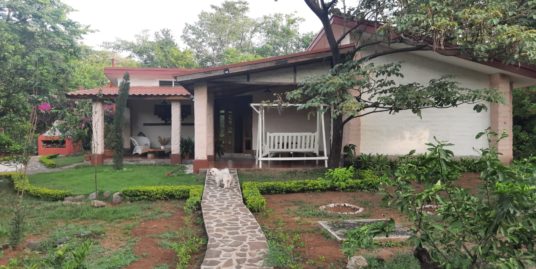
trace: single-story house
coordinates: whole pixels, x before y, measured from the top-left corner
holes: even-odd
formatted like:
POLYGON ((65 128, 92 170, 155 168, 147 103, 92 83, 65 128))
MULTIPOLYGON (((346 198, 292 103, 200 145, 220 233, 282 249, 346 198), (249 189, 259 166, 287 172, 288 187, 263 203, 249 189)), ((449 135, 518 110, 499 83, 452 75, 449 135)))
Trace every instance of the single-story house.
MULTIPOLYGON (((97 164, 103 162, 104 144, 103 101, 115 97, 124 72, 130 73, 130 95, 125 115, 124 148, 131 148, 130 138, 142 133, 149 139, 151 148, 159 148, 158 137, 171 137, 171 163, 181 163, 180 139, 188 137, 195 141, 194 171, 209 167, 219 151, 229 155, 240 154, 263 160, 270 160, 274 155, 286 160, 325 160, 329 147, 331 128, 329 113, 299 110, 292 106, 273 106, 265 102, 277 98, 277 94, 293 89, 308 77, 326 73, 332 67, 331 56, 324 34, 321 30, 305 52, 227 65, 195 69, 169 68, 131 68, 115 67, 105 68, 104 73, 110 81, 109 87, 77 90, 68 94, 68 98, 87 98, 93 101, 93 134, 92 161, 97 164), (280 152, 304 152, 300 154, 285 155, 280 152)), ((504 162, 512 161, 512 88, 536 85, 536 68, 492 62, 481 63, 457 56, 449 56, 433 51, 419 51, 388 55, 374 59, 375 63, 402 62, 403 78, 398 78, 399 82, 417 82, 426 83, 431 79, 450 74, 464 87, 477 89, 492 87, 504 94, 506 102, 502 104, 491 104, 489 109, 480 113, 474 112, 470 104, 448 109, 425 109, 421 119, 410 112, 403 112, 393 115, 380 113, 354 119, 345 126, 343 144, 356 144, 358 153, 376 153, 390 155, 403 155, 414 149, 422 154, 426 149, 425 143, 433 141, 434 137, 454 143, 453 150, 457 156, 476 156, 474 149, 488 146, 486 139, 475 140, 475 134, 489 127, 498 132, 506 131, 510 136, 500 142, 498 149, 504 162)), ((356 24, 334 16, 331 21, 335 35, 340 36, 356 24)), ((354 45, 349 36, 342 41, 341 48, 343 53, 351 51, 354 45)))

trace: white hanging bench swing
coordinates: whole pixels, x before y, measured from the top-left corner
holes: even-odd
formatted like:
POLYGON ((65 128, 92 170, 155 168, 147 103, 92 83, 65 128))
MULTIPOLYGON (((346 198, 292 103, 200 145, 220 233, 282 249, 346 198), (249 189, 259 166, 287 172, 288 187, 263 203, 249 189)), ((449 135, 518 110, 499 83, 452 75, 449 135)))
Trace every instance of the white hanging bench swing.
POLYGON ((323 160, 326 168, 328 165, 328 160, 326 144, 325 123, 324 115, 326 106, 321 104, 317 110, 317 117, 316 132, 266 132, 265 123, 265 108, 290 107, 298 108, 302 104, 281 104, 251 103, 251 107, 258 115, 256 165, 262 168, 263 161, 280 161, 323 160), (273 156, 278 153, 291 153, 290 157, 273 156), (320 155, 320 136, 322 134, 323 156, 320 155), (304 157, 292 156, 293 153, 303 153, 304 157), (309 157, 305 155, 308 153, 314 153, 316 156, 309 157))

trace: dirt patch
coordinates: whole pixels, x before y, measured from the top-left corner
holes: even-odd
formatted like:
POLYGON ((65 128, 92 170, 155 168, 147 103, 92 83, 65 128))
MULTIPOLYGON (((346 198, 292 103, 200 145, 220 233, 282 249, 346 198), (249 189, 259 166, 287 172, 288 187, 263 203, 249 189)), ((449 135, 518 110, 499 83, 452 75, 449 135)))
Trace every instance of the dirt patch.
MULTIPOLYGON (((322 215, 319 206, 331 203, 348 203, 364 208, 363 212, 358 215, 348 215, 344 218, 393 218, 397 224, 407 224, 406 218, 395 209, 382 206, 382 195, 377 193, 359 192, 325 192, 321 193, 304 193, 269 195, 265 195, 270 213, 264 214, 258 214, 257 219, 263 225, 272 228, 283 222, 285 229, 301 235, 303 246, 298 248, 300 253, 305 260, 311 260, 315 262, 308 264, 303 264, 304 268, 329 268, 329 266, 345 267, 347 259, 341 251, 340 243, 335 239, 326 234, 317 222, 319 220, 334 219, 341 217, 333 213, 331 217, 322 215)), ((393 248, 393 251, 399 252, 405 250, 400 248, 393 248)))
POLYGON ((158 265, 165 264, 174 269, 177 262, 177 257, 173 250, 162 247, 157 236, 163 233, 180 229, 183 222, 183 217, 184 213, 182 209, 178 209, 171 217, 154 220, 145 221, 133 229, 131 233, 132 236, 139 239, 134 247, 134 254, 140 258, 129 265, 126 269, 139 269, 152 268, 158 265))

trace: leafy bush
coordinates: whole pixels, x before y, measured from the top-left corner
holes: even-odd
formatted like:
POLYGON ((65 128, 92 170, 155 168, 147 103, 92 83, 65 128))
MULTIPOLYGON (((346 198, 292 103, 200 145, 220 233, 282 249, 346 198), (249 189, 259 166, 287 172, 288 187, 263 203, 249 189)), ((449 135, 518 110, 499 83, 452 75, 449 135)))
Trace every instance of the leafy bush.
POLYGON ((203 191, 203 187, 194 187, 190 189, 188 198, 185 203, 184 208, 185 212, 190 213, 197 211, 201 209, 201 203, 203 191))
POLYGON ((191 259, 191 255, 194 253, 199 252, 200 248, 205 244, 205 240, 196 236, 190 238, 185 242, 177 243, 171 246, 175 252, 177 256, 178 260, 176 268, 181 269, 185 269, 189 266, 191 259))
POLYGON ((39 157, 39 162, 41 163, 48 168, 53 168, 57 167, 57 165, 54 159, 55 159, 59 156, 57 154, 53 154, 51 155, 47 155, 39 157))
POLYGON ((195 145, 194 141, 190 138, 189 137, 187 138, 181 138, 180 147, 180 153, 182 158, 191 157, 193 157, 195 153, 195 145))
POLYGON ((133 201, 142 200, 158 200, 181 199, 186 199, 189 197, 192 186, 133 186, 125 189, 121 191, 124 197, 128 199, 133 201))
POLYGON ((342 252, 348 257, 353 257, 357 250, 365 248, 366 249, 376 247, 374 237, 382 234, 386 236, 386 237, 395 230, 395 224, 393 219, 386 221, 376 222, 368 224, 363 225, 349 230, 346 234, 346 240, 342 244, 342 252))
POLYGON ((66 197, 72 195, 72 193, 67 191, 60 190, 56 190, 42 187, 38 187, 31 185, 28 178, 22 174, 15 172, 11 172, 9 173, 0 173, 0 177, 4 177, 10 180, 17 191, 23 191, 27 194, 31 196, 48 200, 62 200, 66 197))
POLYGON ((330 180, 331 184, 336 186, 340 189, 344 189, 349 181, 353 179, 355 176, 355 171, 354 167, 350 166, 351 167, 343 168, 345 167, 340 168, 328 169, 325 174, 326 180, 330 180))
POLYGON ((0 154, 16 154, 21 152, 22 150, 22 146, 18 144, 10 137, 6 133, 0 132, 0 154))
POLYGON ((246 205, 252 212, 261 212, 265 210, 266 206, 266 201, 265 199, 261 194, 259 190, 256 185, 252 184, 244 184, 243 187, 243 198, 246 205))
MULTIPOLYGON (((473 195, 467 190, 454 184, 460 169, 454 159, 454 154, 446 148, 451 144, 437 141, 428 145, 428 152, 425 156, 425 166, 419 167, 400 166, 393 182, 395 188, 388 198, 405 212, 413 223, 413 230, 416 255, 422 265, 431 268, 524 268, 533 266, 536 259, 536 222, 536 170, 531 164, 524 168, 504 166, 500 161, 495 148, 482 149, 479 164, 484 168, 481 172, 482 185, 480 195, 473 195), (423 209, 426 204, 437 205, 437 215, 430 215, 423 209), (427 184, 423 190, 416 188, 412 183, 416 178, 427 184)), ((487 131, 478 135, 486 135, 491 146, 497 135, 487 131)), ((527 159, 528 164, 533 163, 527 159)))
POLYGON ((397 161, 389 159, 386 155, 376 154, 360 154, 356 159, 354 166, 359 170, 370 170, 378 175, 385 176, 391 176, 394 172, 397 165, 397 161))
POLYGON ((514 156, 516 159, 525 158, 532 156, 536 156, 536 141, 534 138, 536 135, 536 87, 530 88, 521 88, 513 90, 513 146, 514 156))

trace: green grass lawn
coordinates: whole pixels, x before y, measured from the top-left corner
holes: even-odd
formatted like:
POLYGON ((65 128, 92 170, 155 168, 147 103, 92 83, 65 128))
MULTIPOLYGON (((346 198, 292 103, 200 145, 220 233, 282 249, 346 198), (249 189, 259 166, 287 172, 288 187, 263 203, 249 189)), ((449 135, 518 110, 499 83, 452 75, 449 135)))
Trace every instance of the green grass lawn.
MULTIPOLYGON (((203 182, 196 179, 196 175, 179 173, 169 176, 169 173, 177 170, 178 166, 164 165, 126 165, 124 169, 117 171, 111 166, 97 166, 97 179, 99 191, 106 191, 115 192, 131 186, 179 185, 188 185, 203 184, 203 182)), ((42 173, 30 176, 30 181, 33 185, 55 189, 67 190, 77 194, 87 194, 94 191, 94 174, 95 168, 91 166, 82 166, 58 172, 42 173)))
POLYGON ((241 181, 273 181, 302 180, 307 180, 316 179, 324 176, 326 169, 322 168, 317 168, 313 169, 289 170, 284 170, 280 171, 276 170, 242 170, 238 172, 239 177, 241 181))
POLYGON ((84 161, 84 155, 72 155, 70 156, 59 156, 56 158, 54 160, 56 164, 56 167, 62 167, 74 164, 81 163, 84 161))

